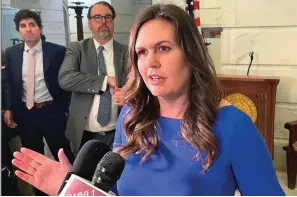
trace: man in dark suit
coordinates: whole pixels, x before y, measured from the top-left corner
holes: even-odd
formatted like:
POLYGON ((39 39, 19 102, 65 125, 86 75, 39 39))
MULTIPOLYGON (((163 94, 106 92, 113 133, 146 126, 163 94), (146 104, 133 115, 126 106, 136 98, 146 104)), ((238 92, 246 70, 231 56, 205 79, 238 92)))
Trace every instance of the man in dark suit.
MULTIPOLYGON (((13 157, 12 153, 9 147, 9 142, 11 138, 15 135, 16 135, 15 129, 9 129, 2 118, 1 133, 2 133, 1 138, 1 148, 2 152, 1 163, 2 176, 1 187, 1 194, 2 196, 6 196, 19 195, 19 193, 14 177, 13 167, 11 161, 13 157)), ((3 51, 1 51, 1 77, 2 87, 1 91, 2 95, 2 109, 5 102, 4 96, 3 86, 4 88, 7 84, 6 63, 5 56, 3 51)))
POLYGON ((124 103, 124 90, 122 87, 125 83, 126 75, 126 71, 125 67, 126 63, 127 46, 121 44, 113 39, 115 11, 113 7, 108 3, 104 1, 99 1, 90 7, 88 13, 88 25, 94 37, 77 42, 71 43, 67 49, 64 61, 59 72, 59 84, 65 90, 72 92, 69 116, 66 132, 67 137, 71 140, 74 151, 77 153, 80 147, 89 140, 94 139, 98 139, 105 143, 111 147, 113 143, 116 125, 119 109, 124 103))
POLYGON ((7 72, 7 84, 4 88, 4 96, 5 100, 4 107, 4 120, 8 127, 13 128, 18 127, 20 137, 23 146, 44 154, 44 148, 43 137, 45 138, 53 156, 58 160, 58 150, 62 147, 70 162, 75 159, 71 150, 69 141, 65 135, 65 130, 67 121, 67 117, 71 94, 61 89, 58 83, 58 72, 64 59, 66 47, 47 42, 43 42, 40 37, 42 32, 42 24, 40 16, 35 12, 28 10, 20 10, 15 16, 14 20, 16 27, 24 41, 24 43, 13 46, 6 50, 7 72))

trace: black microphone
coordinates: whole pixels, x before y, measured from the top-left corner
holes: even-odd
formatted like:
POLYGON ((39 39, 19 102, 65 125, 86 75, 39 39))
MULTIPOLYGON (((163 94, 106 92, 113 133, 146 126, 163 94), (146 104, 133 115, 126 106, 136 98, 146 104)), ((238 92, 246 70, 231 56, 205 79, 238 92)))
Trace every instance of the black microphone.
POLYGON ((253 61, 254 56, 254 52, 252 51, 253 52, 249 53, 250 59, 250 63, 248 67, 247 76, 249 76, 249 72, 253 61))
POLYGON ((125 160, 121 156, 117 154, 112 152, 107 152, 100 161, 98 165, 93 178, 92 183, 90 181, 76 175, 72 174, 67 182, 67 183, 59 194, 59 196, 108 196, 112 195, 108 193, 120 177, 125 165, 125 160))
POLYGON ((124 169, 125 165, 125 160, 123 157, 116 153, 112 152, 107 152, 100 161, 95 171, 95 173, 92 180, 92 184, 96 187, 106 192, 109 192, 113 186, 117 181, 120 177, 124 169))
POLYGON ((71 175, 76 175, 85 179, 91 181, 97 165, 98 163, 105 154, 111 150, 108 146, 100 141, 96 140, 91 140, 86 143, 83 146, 76 157, 75 162, 74 160, 73 166, 71 172, 67 173, 67 174, 59 190, 58 194, 60 194, 69 179, 70 179, 71 175))

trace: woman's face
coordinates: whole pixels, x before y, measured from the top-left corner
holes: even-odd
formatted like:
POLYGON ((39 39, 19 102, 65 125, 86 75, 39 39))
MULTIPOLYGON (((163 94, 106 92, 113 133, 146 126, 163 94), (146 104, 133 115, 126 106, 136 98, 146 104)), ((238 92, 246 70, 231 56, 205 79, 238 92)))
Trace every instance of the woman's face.
POLYGON ((191 71, 190 67, 186 61, 183 52, 177 44, 174 26, 168 21, 160 19, 155 19, 147 22, 140 28, 136 42, 135 50, 138 55, 138 59, 137 62, 139 71, 146 85, 153 95, 165 99, 175 99, 183 95, 188 93, 190 83, 191 71))

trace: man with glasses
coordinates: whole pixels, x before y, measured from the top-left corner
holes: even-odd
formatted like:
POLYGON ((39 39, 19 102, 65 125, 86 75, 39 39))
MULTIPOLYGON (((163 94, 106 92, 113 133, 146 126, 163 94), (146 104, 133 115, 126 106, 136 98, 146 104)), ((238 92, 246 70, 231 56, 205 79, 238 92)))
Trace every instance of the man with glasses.
POLYGON ((116 16, 114 8, 108 3, 104 1, 99 1, 90 7, 88 13, 88 25, 94 37, 70 44, 66 52, 64 61, 59 73, 59 83, 63 90, 72 91, 72 96, 69 113, 66 134, 71 141, 75 154, 83 144, 92 139, 98 139, 112 147, 115 131, 118 114, 121 107, 124 103, 124 89, 121 87, 125 84, 126 72, 125 68, 126 60, 127 46, 121 44, 113 39, 114 27, 114 20, 116 16))

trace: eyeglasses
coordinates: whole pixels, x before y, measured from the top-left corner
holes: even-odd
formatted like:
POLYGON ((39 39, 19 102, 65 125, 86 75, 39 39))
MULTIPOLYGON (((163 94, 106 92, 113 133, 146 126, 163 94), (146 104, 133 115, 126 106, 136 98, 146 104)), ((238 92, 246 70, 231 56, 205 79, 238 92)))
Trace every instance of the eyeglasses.
POLYGON ((115 17, 115 15, 109 15, 103 16, 99 15, 95 15, 89 18, 92 19, 92 17, 95 21, 100 22, 104 19, 102 18, 104 18, 106 22, 111 22, 115 17))

